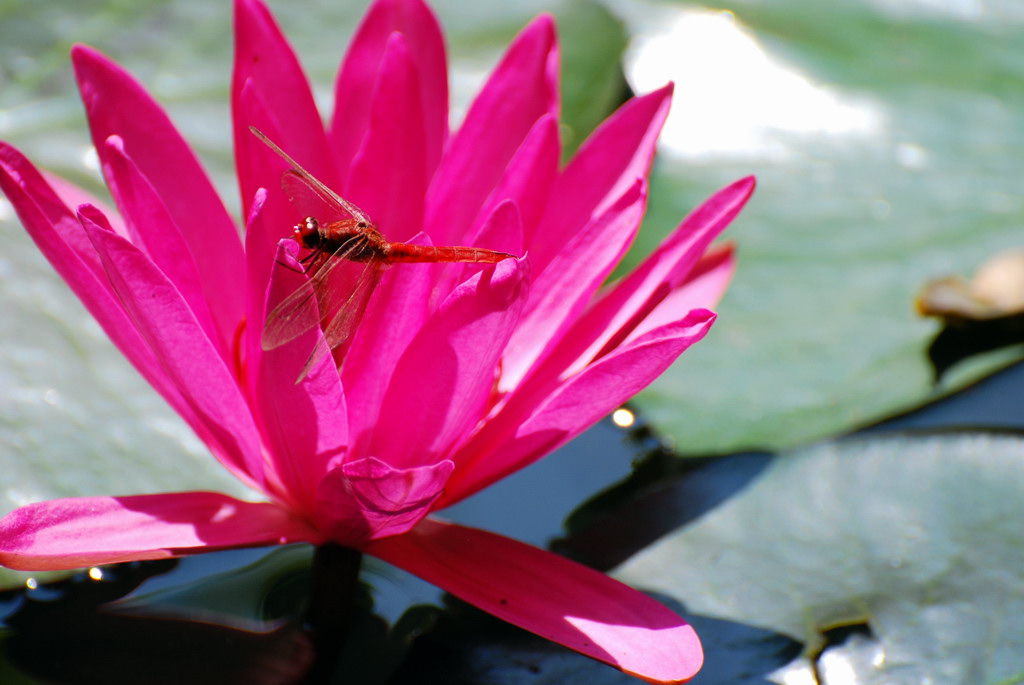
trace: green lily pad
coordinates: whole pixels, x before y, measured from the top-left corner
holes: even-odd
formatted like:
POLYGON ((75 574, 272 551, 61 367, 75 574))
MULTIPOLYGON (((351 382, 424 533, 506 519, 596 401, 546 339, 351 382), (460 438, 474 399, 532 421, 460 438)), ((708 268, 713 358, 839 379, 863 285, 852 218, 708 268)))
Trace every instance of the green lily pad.
POLYGON ((298 615, 296 608, 309 593, 309 565, 313 550, 307 545, 292 545, 267 549, 235 550, 223 553, 218 557, 206 557, 202 566, 194 558, 183 563, 199 565, 199 572, 172 574, 149 583, 116 604, 117 611, 145 614, 148 610, 167 615, 187 615, 204 612, 254 623, 298 615))
POLYGON ((563 73, 562 86, 562 141, 564 146, 563 157, 568 158, 591 131, 615 109, 632 95, 622 73, 621 60, 627 41, 625 29, 620 20, 601 5, 594 2, 577 0, 566 4, 564 9, 556 14, 562 50, 561 56, 563 73))
POLYGON ((936 390, 925 352, 939 325, 914 314, 913 298, 928 279, 954 273, 969 275, 991 254, 1024 243, 1024 203, 1021 195, 1024 89, 1024 39, 1018 11, 1013 6, 943 3, 780 0, 773 2, 708 3, 733 12, 719 15, 684 4, 628 4, 627 25, 634 37, 625 72, 635 86, 673 76, 678 81, 673 116, 663 138, 676 151, 664 150, 656 167, 649 211, 636 254, 644 254, 681 216, 719 186, 748 173, 758 175, 759 189, 726 236, 738 243, 738 270, 710 334, 639 398, 647 417, 687 453, 729 452, 751 448, 782 449, 850 430, 964 383, 1007 361, 1006 355, 972 367, 936 390), (651 51, 651 40, 668 35, 678 51, 651 51))
POLYGON ((675 597, 692 612, 777 631, 804 642, 810 655, 822 645, 824 631, 843 625, 865 624, 873 639, 849 642, 827 653, 841 661, 856 683, 1004 683, 1024 677, 1024 551, 1020 522, 1024 519, 1024 439, 1018 434, 982 433, 934 433, 866 436, 818 446, 778 457, 752 485, 689 525, 662 539, 618 568, 616 575, 626 582, 675 597))

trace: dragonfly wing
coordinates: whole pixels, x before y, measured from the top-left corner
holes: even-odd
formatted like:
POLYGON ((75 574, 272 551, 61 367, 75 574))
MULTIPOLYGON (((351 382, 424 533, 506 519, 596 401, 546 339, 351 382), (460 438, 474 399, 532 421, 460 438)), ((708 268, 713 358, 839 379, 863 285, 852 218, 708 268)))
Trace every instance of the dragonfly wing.
MULTIPOLYGON (((349 255, 364 252, 369 238, 363 233, 347 239, 329 256, 318 253, 310 270, 315 271, 309 280, 275 306, 267 317, 261 342, 263 350, 271 350, 293 340, 315 326, 328 322, 324 329, 324 334, 308 358, 296 383, 300 382, 321 359, 349 339, 385 266, 372 259, 358 276, 352 279, 348 273, 335 271, 341 262, 351 263, 349 255)), ((251 126, 249 130, 291 167, 282 174, 282 188, 291 201, 307 216, 317 217, 323 223, 350 217, 372 229, 372 222, 359 208, 345 200, 313 176, 258 129, 251 126)))
POLYGON ((316 294, 310 282, 306 281, 277 305, 267 317, 261 340, 261 346, 264 351, 272 350, 291 341, 319 323, 319 311, 316 305, 316 294))
POLYGON ((345 263, 348 254, 363 247, 366 240, 365 236, 357 235, 342 243, 334 253, 317 257, 310 269, 313 274, 311 278, 279 302, 267 316, 261 341, 262 350, 271 350, 293 340, 325 320, 324 306, 329 306, 332 301, 346 301, 351 293, 331 293, 331 274, 340 263, 345 263))
POLYGON ((273 151, 292 167, 283 175, 282 180, 286 193, 290 190, 287 185, 293 182, 286 179, 291 178, 304 185, 317 196, 334 212, 341 211, 358 220, 371 223, 368 217, 356 207, 342 198, 307 171, 295 160, 254 126, 250 126, 250 131, 273 151))
POLYGON ((307 359, 300 373, 295 382, 296 385, 300 383, 306 378, 310 371, 320 363, 322 359, 332 351, 323 338, 319 338, 316 344, 307 359))
POLYGON ((367 263, 359 275, 351 292, 344 300, 340 302, 324 331, 324 336, 320 338, 308 357, 296 382, 301 382, 315 366, 319 364, 325 356, 344 344, 351 338, 364 312, 370 298, 384 270, 383 262, 373 260, 367 263))
POLYGON ((350 339, 362 317, 370 297, 379 281, 384 269, 384 262, 377 260, 371 260, 366 265, 357 280, 353 289, 333 315, 329 323, 324 330, 324 337, 330 349, 335 350, 350 339))
POLYGON ((282 176, 282 182, 287 193, 290 186, 297 184, 304 185, 314 194, 320 198, 323 202, 336 211, 340 210, 353 218, 368 223, 372 223, 369 218, 357 207, 344 199, 300 166, 293 164, 293 168, 286 171, 282 176))
POLYGON ((285 171, 281 177, 281 186, 289 200, 303 215, 316 217, 322 223, 358 217, 345 207, 344 201, 316 180, 296 169, 292 168, 285 171))

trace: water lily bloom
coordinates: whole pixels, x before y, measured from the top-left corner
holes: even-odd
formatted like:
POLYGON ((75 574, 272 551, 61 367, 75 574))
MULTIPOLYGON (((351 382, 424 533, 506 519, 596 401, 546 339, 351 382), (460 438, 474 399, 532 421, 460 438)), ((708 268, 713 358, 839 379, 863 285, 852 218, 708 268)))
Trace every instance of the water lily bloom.
POLYGON ((186 555, 229 548, 302 542, 348 546, 392 563, 513 624, 652 682, 681 682, 695 675, 703 657, 692 627, 658 602, 596 571, 523 543, 428 516, 525 467, 577 435, 651 382, 708 329, 734 266, 731 250, 708 247, 750 197, 754 179, 743 179, 721 190, 699 207, 633 273, 603 286, 641 224, 655 142, 670 105, 671 87, 631 99, 596 130, 564 168, 560 167, 558 53, 553 21, 542 15, 518 34, 455 130, 450 133, 445 49, 437 20, 421 0, 377 0, 356 32, 337 79, 333 117, 325 128, 295 54, 259 0, 238 0, 232 95, 235 151, 245 226, 241 233, 196 158, 159 104, 123 69, 92 48, 78 46, 71 52, 92 135, 117 211, 103 209, 79 189, 38 171, 12 146, 0 142, 0 185, 35 242, 134 366, 186 421, 225 468, 266 498, 252 503, 214 492, 78 497, 30 504, 0 519, 0 563, 13 569, 44 570, 186 555), (249 132, 254 125, 321 180, 367 212, 390 241, 486 247, 520 256, 493 264, 403 264, 387 269, 364 311, 339 368, 328 354, 298 384, 295 380, 322 332, 316 327, 286 344, 264 351, 260 339, 267 312, 303 282, 300 247, 287 236, 300 217, 279 188, 285 164, 249 132))

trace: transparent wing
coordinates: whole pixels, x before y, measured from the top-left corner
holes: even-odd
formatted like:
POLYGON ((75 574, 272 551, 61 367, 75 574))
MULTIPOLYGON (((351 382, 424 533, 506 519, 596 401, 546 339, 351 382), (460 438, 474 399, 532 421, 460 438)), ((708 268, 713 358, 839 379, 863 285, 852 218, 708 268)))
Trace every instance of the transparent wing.
MULTIPOLYGON (((346 218, 350 216, 356 220, 371 223, 369 218, 357 207, 342 198, 307 171, 292 158, 260 131, 254 127, 250 126, 251 132, 292 167, 282 175, 282 184, 286 193, 292 200, 298 204, 308 199, 307 191, 320 202, 321 206, 327 208, 331 214, 346 218), (293 192, 298 195, 293 196, 293 192)), ((317 216, 317 213, 310 213, 311 216, 317 216)))
POLYGON ((350 340, 360 320, 385 268, 385 264, 378 260, 371 260, 364 267, 348 297, 338 308, 324 330, 324 335, 318 342, 307 359, 300 374, 296 380, 296 384, 302 381, 314 367, 318 365, 324 357, 350 340))
POLYGON ((303 217, 308 216, 316 217, 320 222, 326 224, 333 221, 357 219, 344 206, 337 203, 332 197, 325 194, 309 183, 308 179, 294 169, 288 169, 281 175, 281 186, 286 196, 299 211, 303 217))
MULTIPOLYGON (((279 302, 267 316, 261 340, 262 350, 272 350, 296 338, 319 324, 324 317, 324 306, 330 306, 330 302, 347 302, 352 292, 332 292, 338 288, 332 286, 331 273, 354 251, 364 249, 367 238, 361 234, 344 241, 334 253, 316 258, 310 270, 314 272, 310 279, 279 302)), ((359 284, 360 276, 356 281, 356 288, 359 284)))
POLYGON ((324 337, 331 350, 335 349, 350 339, 362 317, 370 297, 379 281, 385 267, 383 262, 375 259, 368 262, 358 278, 354 287, 346 300, 337 310, 324 330, 324 337))
POLYGON ((307 359, 300 373, 294 382, 297 385, 302 382, 313 368, 319 364, 331 351, 323 338, 318 338, 317 342, 307 359))
MULTIPOLYGON (((324 333, 308 357, 296 382, 301 382, 323 358, 349 340, 364 310, 385 266, 380 260, 369 259, 358 275, 336 269, 342 263, 355 264, 348 257, 357 252, 365 252, 369 241, 366 235, 360 234, 347 239, 330 255, 319 253, 313 258, 310 279, 276 305, 267 317, 261 340, 262 349, 271 350, 293 340, 309 330, 326 322, 324 333)), ((359 208, 345 200, 317 179, 254 126, 249 130, 291 167, 282 174, 282 188, 289 199, 307 216, 315 216, 322 224, 353 219, 372 228, 372 221, 359 208)))

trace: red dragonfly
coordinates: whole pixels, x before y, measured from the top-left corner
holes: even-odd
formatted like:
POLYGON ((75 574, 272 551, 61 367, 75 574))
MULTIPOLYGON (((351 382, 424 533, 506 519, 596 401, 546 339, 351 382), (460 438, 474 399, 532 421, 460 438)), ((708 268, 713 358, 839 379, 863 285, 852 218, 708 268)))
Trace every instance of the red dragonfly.
POLYGON ((323 329, 323 338, 311 352, 296 382, 301 382, 326 354, 332 353, 349 341, 384 270, 394 263, 456 262, 463 263, 496 263, 515 255, 476 247, 417 245, 388 241, 363 211, 334 192, 307 171, 258 129, 250 126, 250 131, 291 166, 282 174, 282 187, 289 198, 302 212, 311 211, 310 215, 292 228, 292 236, 301 247, 310 251, 299 262, 310 279, 275 306, 267 316, 261 342, 263 350, 271 350, 287 343, 316 326, 323 329), (355 276, 346 278, 337 267, 341 264, 353 262, 366 264, 355 276))

